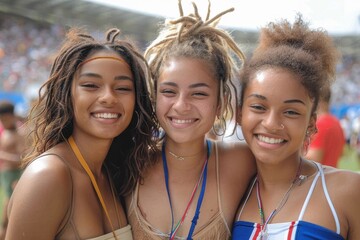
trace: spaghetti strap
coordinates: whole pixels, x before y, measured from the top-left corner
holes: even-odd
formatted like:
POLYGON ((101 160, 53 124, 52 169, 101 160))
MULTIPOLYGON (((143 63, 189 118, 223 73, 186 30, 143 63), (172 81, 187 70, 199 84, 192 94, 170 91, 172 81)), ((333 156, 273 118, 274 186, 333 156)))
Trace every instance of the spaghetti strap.
POLYGON ((318 172, 314 178, 310 188, 303 205, 299 215, 298 221, 302 220, 304 214, 306 210, 307 206, 309 202, 315 187, 318 179, 320 176, 320 172, 318 172))
POLYGON ((214 143, 215 147, 215 158, 216 174, 217 191, 218 206, 220 211, 221 211, 221 202, 220 185, 220 175, 219 170, 218 153, 218 149, 217 142, 214 143))
POLYGON ((317 163, 316 163, 319 169, 321 177, 324 193, 330 208, 333 215, 336 226, 336 231, 339 235, 340 233, 340 225, 338 217, 334 206, 332 202, 328 192, 326 183, 325 178, 324 172, 322 167, 321 164, 317 163))
POLYGON ((240 217, 247 202, 250 196, 255 184, 257 180, 257 177, 255 177, 249 189, 248 190, 246 198, 243 204, 242 205, 238 215, 236 219, 238 222, 240 219, 240 217))
MULTIPOLYGON (((50 156, 52 155, 58 157, 59 160, 64 163, 64 164, 67 168, 71 182, 71 195, 70 206, 62 222, 56 235, 56 239, 62 235, 65 230, 66 226, 69 224, 71 225, 73 229, 76 229, 74 224, 72 221, 74 206, 74 197, 73 180, 69 164, 68 163, 63 157, 58 154, 54 153, 45 153, 43 154, 38 156, 31 161, 30 164, 37 159, 42 158, 40 157, 50 156)), ((76 240, 80 240, 80 236, 79 236, 77 231, 74 231, 76 240)))
POLYGON ((135 189, 132 191, 131 196, 131 200, 129 206, 128 215, 130 215, 132 211, 136 212, 135 209, 138 204, 138 195, 139 187, 140 183, 139 185, 139 180, 138 180, 135 186, 135 189))
POLYGON ((301 210, 298 221, 302 220, 309 201, 313 192, 318 179, 321 177, 321 180, 324 193, 327 201, 331 210, 336 226, 336 233, 340 235, 340 225, 338 217, 335 209, 328 192, 326 184, 324 172, 321 164, 314 162, 315 163, 318 170, 318 172, 315 177, 310 188, 305 201, 301 210))
POLYGON ((220 189, 220 175, 219 164, 218 147, 217 142, 214 142, 215 148, 215 157, 216 175, 217 191, 218 207, 220 215, 224 222, 226 227, 230 234, 231 234, 231 231, 228 225, 223 212, 222 209, 222 205, 220 189))

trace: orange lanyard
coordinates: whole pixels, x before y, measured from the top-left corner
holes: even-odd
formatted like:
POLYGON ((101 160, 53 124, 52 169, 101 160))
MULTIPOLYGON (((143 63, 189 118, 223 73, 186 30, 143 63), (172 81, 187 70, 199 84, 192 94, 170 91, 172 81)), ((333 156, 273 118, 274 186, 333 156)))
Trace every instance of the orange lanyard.
POLYGON ((98 197, 105 213, 107 218, 109 222, 115 239, 117 240, 117 238, 115 234, 113 225, 108 212, 106 206, 99 188, 95 178, 92 172, 81 153, 74 140, 72 136, 70 136, 68 140, 69 143, 71 148, 76 156, 81 165, 88 175, 90 179, 98 197))

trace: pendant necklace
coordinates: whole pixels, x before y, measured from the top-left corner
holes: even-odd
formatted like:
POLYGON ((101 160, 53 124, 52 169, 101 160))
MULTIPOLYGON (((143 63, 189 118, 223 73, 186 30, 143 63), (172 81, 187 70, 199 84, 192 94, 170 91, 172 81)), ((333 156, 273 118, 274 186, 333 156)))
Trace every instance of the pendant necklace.
POLYGON ((169 234, 169 240, 175 239, 176 233, 185 220, 187 214, 198 188, 201 183, 201 188, 194 216, 193 215, 192 223, 186 240, 191 240, 196 225, 198 220, 203 199, 205 191, 207 178, 207 167, 211 149, 211 141, 207 140, 207 155, 205 159, 199 179, 195 186, 193 190, 186 208, 180 220, 175 224, 174 223, 173 209, 172 204, 169 185, 169 175, 166 156, 165 151, 165 140, 162 147, 162 157, 165 182, 167 193, 171 211, 171 230, 169 234))
POLYGON ((295 186, 299 186, 308 177, 304 175, 300 175, 301 171, 302 162, 302 158, 300 158, 300 162, 297 171, 296 175, 290 186, 276 207, 270 214, 267 218, 268 219, 265 219, 262 201, 260 193, 260 189, 259 182, 256 178, 256 190, 259 213, 261 220, 261 231, 257 239, 258 240, 267 240, 268 238, 267 226, 274 217, 282 208, 286 203, 289 197, 291 192, 295 186))

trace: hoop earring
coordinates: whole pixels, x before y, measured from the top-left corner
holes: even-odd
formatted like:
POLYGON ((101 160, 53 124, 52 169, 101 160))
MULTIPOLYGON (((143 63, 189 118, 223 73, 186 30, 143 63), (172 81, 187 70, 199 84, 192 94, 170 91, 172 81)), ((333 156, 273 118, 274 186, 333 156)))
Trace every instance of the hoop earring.
POLYGON ((238 127, 240 127, 242 133, 242 131, 241 127, 237 122, 236 124, 235 131, 237 139, 242 142, 246 141, 245 140, 243 136, 243 133, 241 138, 238 134, 238 127))
POLYGON ((219 122, 217 123, 219 124, 214 124, 212 128, 214 133, 216 136, 220 136, 224 135, 224 134, 226 130, 226 122, 224 117, 217 117, 219 122))
POLYGON ((304 139, 303 150, 303 154, 306 155, 312 139, 310 138, 315 134, 316 134, 318 130, 317 131, 316 125, 315 127, 311 129, 312 128, 308 128, 306 131, 305 140, 304 139))

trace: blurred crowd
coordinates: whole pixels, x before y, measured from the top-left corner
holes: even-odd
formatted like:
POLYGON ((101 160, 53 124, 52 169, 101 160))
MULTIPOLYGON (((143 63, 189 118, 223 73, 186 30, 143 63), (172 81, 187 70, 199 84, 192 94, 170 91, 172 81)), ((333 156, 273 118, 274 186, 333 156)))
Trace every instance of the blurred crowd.
POLYGON ((342 57, 342 60, 338 66, 337 71, 337 78, 335 83, 333 86, 333 103, 340 104, 356 104, 360 103, 360 61, 359 56, 350 56, 346 55, 342 57))
MULTIPOLYGON (((0 92, 21 92, 27 101, 36 96, 38 88, 48 77, 53 56, 63 38, 65 32, 65 28, 61 26, 35 22, 27 19, 6 15, 0 15, 0 92)), ((358 104, 359 108, 353 108, 348 112, 335 113, 339 118, 343 118, 344 126, 351 132, 353 127, 360 130, 357 123, 360 113, 360 57, 345 55, 342 59, 338 66, 337 76, 337 80, 333 87, 332 103, 337 106, 346 106, 358 104)), ((346 135, 350 138, 351 133, 346 135)))
POLYGON ((63 28, 55 25, 37 24, 26 19, 19 18, 0 15, 0 91, 15 92, 23 92, 31 86, 39 85, 48 77, 54 51, 56 50, 64 34, 63 28))
MULTIPOLYGON (((26 19, 19 18, 0 15, 0 91, 22 91, 32 85, 40 85, 48 76, 54 52, 57 49, 64 34, 64 28, 57 25, 40 24, 26 19)), ((338 103, 351 104, 360 102, 360 61, 359 56, 343 56, 342 60, 338 66, 337 82, 333 85, 333 102, 338 103)))
MULTIPOLYGON (((33 85, 40 85, 48 76, 54 52, 57 49, 64 34, 64 28, 57 25, 40 24, 26 19, 5 15, 0 15, 0 91, 23 91, 33 85)), ((360 61, 359 56, 343 56, 342 60, 338 66, 337 81, 333 87, 333 102, 337 104, 352 104, 360 102, 360 61)))

